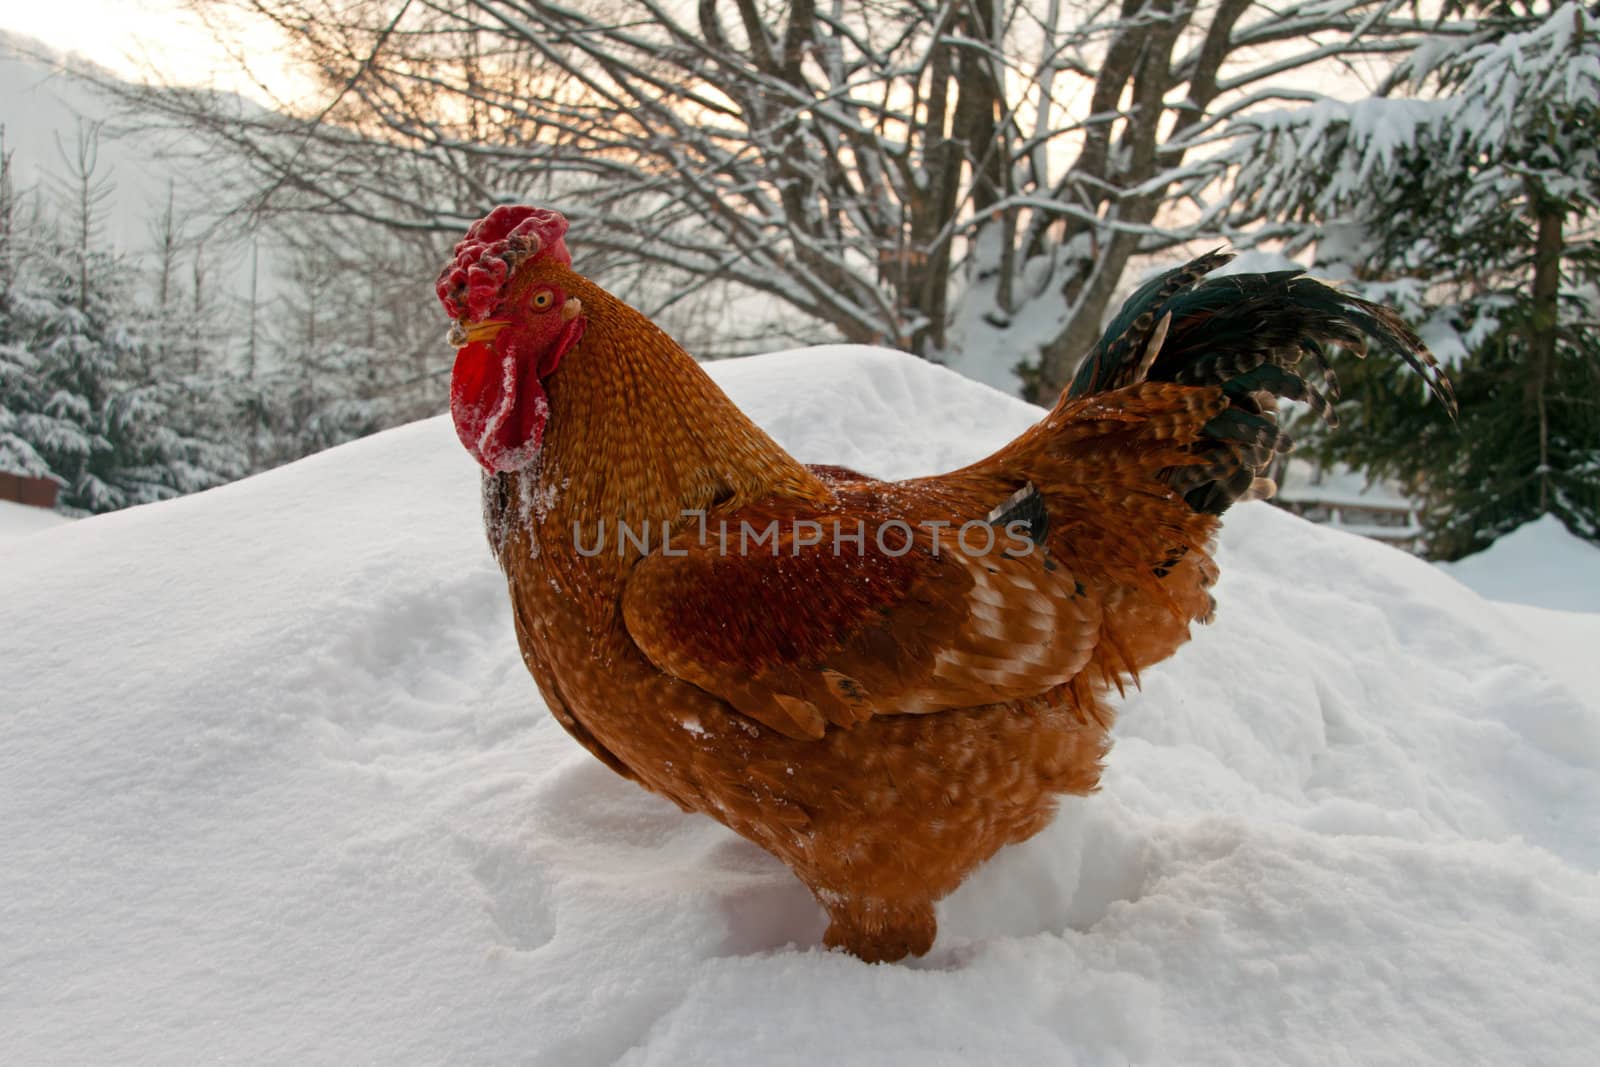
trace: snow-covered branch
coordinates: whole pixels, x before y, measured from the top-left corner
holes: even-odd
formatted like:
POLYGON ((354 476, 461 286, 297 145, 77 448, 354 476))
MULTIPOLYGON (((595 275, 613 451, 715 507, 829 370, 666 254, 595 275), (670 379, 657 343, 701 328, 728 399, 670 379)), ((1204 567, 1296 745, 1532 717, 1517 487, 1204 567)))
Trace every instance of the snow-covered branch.
POLYGON ((844 339, 885 342, 943 359, 975 346, 993 347, 1006 365, 1038 362, 1041 391, 1061 383, 1096 334, 1131 256, 1193 236, 1193 225, 1173 226, 1168 205, 1195 196, 1208 179, 1196 161, 1227 143, 1251 108, 1295 91, 1284 78, 1351 52, 1380 56, 1413 43, 1419 25, 1396 0, 1317 0, 1274 10, 1253 0, 972 0, 778 3, 774 0, 567 0, 194 0, 206 9, 241 5, 289 30, 328 88, 324 100, 293 115, 226 115, 209 97, 151 93, 152 105, 205 129, 258 173, 251 211, 343 212, 407 229, 454 229, 496 200, 544 200, 573 217, 572 242, 629 261, 772 295, 844 339), (1012 330, 1023 319, 1050 329, 1012 330))

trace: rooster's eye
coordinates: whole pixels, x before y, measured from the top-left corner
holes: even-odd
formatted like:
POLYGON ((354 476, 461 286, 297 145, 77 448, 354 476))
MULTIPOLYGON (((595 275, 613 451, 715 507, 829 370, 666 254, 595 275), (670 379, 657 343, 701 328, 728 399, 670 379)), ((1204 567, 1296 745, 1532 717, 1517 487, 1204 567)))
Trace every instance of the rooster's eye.
POLYGON ((541 289, 532 296, 531 305, 534 310, 541 311, 547 310, 554 304, 554 295, 552 291, 547 289, 541 289))

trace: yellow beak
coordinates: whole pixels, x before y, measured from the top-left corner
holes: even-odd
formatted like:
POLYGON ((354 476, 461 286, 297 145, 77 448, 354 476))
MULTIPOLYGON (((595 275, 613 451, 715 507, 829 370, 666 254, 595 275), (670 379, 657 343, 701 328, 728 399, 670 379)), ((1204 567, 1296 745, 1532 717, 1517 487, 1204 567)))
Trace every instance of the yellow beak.
POLYGON ((485 320, 469 324, 458 321, 452 324, 449 339, 453 347, 459 348, 471 343, 489 341, 503 329, 511 324, 508 320, 485 320))

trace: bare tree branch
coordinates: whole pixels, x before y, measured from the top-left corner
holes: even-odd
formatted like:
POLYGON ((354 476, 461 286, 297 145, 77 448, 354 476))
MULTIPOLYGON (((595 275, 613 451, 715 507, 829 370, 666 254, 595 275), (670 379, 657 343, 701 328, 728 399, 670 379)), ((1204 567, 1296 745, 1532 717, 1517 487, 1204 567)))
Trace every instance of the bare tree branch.
POLYGON ((347 215, 411 231, 453 230, 499 199, 547 199, 573 218, 572 241, 633 276, 674 279, 638 300, 668 309, 716 284, 766 294, 846 340, 888 342, 935 358, 975 339, 956 335, 980 301, 992 343, 1015 345, 1010 362, 1038 362, 1041 394, 1064 382, 1098 330, 1131 257, 1201 236, 1204 221, 1175 223, 1169 205, 1203 202, 1218 171, 1204 164, 1252 108, 1295 97, 1285 77, 1348 54, 1383 56, 1412 45, 1423 27, 1399 0, 1298 0, 1278 9, 1250 0, 567 0, 195 0, 203 10, 244 8, 289 31, 329 91, 325 105, 303 116, 233 113, 206 95, 151 91, 143 103, 202 130, 257 174, 252 210, 347 215), (1012 330, 1022 321, 1056 323, 1048 336, 1012 330))

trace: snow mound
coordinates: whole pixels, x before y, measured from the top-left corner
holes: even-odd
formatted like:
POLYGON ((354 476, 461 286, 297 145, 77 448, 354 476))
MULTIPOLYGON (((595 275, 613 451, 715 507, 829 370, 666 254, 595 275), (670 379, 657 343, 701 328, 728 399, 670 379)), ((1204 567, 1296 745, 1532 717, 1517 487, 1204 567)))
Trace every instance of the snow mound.
POLYGON ((70 520, 65 516, 49 509, 21 504, 11 501, 0 500, 0 542, 28 536, 54 528, 70 520))
POLYGON ((1583 612, 1600 612, 1600 548, 1572 534, 1556 516, 1545 515, 1510 532, 1479 553, 1439 566, 1486 598, 1550 609, 1583 612))
POLYGON ((1600 694, 1600 660, 1594 653, 1600 646, 1600 549, 1570 533, 1557 517, 1546 515, 1509 533, 1483 551, 1439 567, 1481 595, 1495 601, 1509 635, 1519 643, 1527 656, 1578 692, 1600 694))
MULTIPOLYGON (((476 469, 442 418, 397 429, 205 494, 82 521, 19 543, 0 576, 6 714, 1 719, 0 1028, 9 1062, 770 1063, 1588 1062, 1600 1035, 1600 837, 1600 708, 1506 645, 1494 608, 1446 575, 1402 553, 1253 504, 1228 516, 1218 619, 1126 701, 1101 795, 1069 802, 1047 832, 1002 854, 942 906, 939 945, 914 965, 873 967, 817 948, 823 917, 789 873, 752 845, 613 776, 570 741, 543 708, 516 650, 504 587, 481 535, 476 469)), ((805 460, 842 462, 890 477, 968 462, 1025 427, 1038 410, 906 356, 837 347, 708 367, 743 406, 805 460)))

